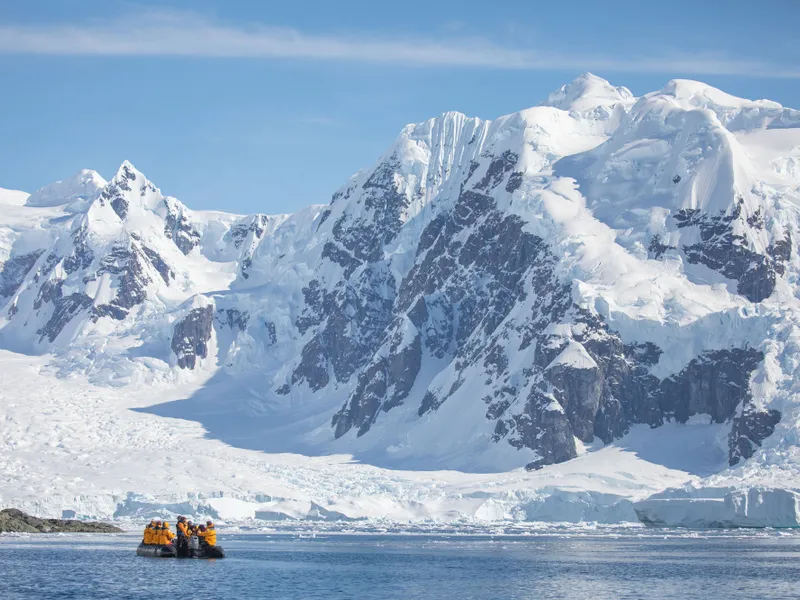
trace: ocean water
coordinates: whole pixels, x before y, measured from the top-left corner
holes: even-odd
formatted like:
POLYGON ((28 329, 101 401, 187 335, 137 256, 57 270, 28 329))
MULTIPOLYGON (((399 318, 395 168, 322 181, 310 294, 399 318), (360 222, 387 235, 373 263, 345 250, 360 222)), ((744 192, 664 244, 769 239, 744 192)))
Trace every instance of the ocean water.
POLYGON ((138 536, 130 534, 108 536, 86 535, 0 536, 0 596, 3 600, 92 598, 251 599, 421 599, 442 600, 499 599, 740 599, 800 598, 800 532, 702 532, 613 528, 594 530, 546 527, 512 532, 476 533, 472 531, 380 531, 278 530, 267 533, 221 532, 219 540, 229 556, 222 560, 182 560, 135 557, 138 536))

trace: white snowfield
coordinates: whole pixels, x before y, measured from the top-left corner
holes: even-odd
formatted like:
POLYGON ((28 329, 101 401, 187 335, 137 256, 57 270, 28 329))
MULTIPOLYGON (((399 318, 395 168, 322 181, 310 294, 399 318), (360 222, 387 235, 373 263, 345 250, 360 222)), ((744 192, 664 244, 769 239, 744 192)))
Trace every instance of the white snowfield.
POLYGON ((620 444, 589 452, 572 461, 530 473, 522 469, 496 474, 472 474, 453 471, 412 471, 390 470, 352 462, 349 456, 308 457, 295 454, 270 454, 236 448, 206 437, 203 428, 192 421, 159 417, 130 410, 155 402, 185 397, 195 385, 132 390, 94 386, 82 377, 63 379, 45 369, 49 357, 35 358, 0 350, 0 445, 0 504, 44 515, 59 515, 69 509, 80 515, 104 518, 145 517, 178 513, 204 515, 235 521, 260 517, 271 519, 380 519, 403 522, 423 520, 515 520, 623 522, 636 520, 631 501, 687 479, 685 468, 707 472, 719 467, 725 456, 709 442, 719 429, 702 425, 668 425, 651 438, 648 428, 637 428, 620 444), (669 458, 668 467, 636 456, 641 448, 648 456, 668 455, 674 443, 678 454, 669 458))
MULTIPOLYGON (((683 210, 725 215, 741 210, 753 227, 732 226, 738 245, 767 256, 779 244, 800 241, 800 112, 769 101, 739 99, 699 82, 679 80, 641 98, 588 73, 550 95, 541 105, 488 122, 453 113, 405 128, 375 169, 355 174, 328 206, 316 205, 292 215, 236 215, 192 210, 162 192, 126 161, 110 181, 89 170, 29 194, 0 188, 0 504, 50 517, 69 511, 92 518, 141 518, 182 513, 234 521, 257 519, 627 522, 674 526, 800 526, 800 257, 793 247, 768 297, 749 299, 721 270, 689 261, 677 249, 704 242, 696 227, 668 227, 668 215, 683 210), (626 343, 655 343, 663 352, 649 372, 660 380, 676 374, 701 353, 735 347, 755 348, 765 355, 749 381, 754 408, 782 414, 772 433, 739 465, 728 467, 731 422, 717 423, 703 413, 655 428, 637 424, 612 444, 579 442, 579 457, 529 472, 522 467, 538 457, 537 451, 492 439, 496 424, 486 418, 487 371, 458 374, 456 362, 426 353, 414 384, 401 404, 380 414, 366 434, 335 437, 330 421, 356 387, 357 375, 330 384, 317 390, 294 375, 311 333, 298 326, 312 279, 324 288, 342 280, 346 267, 325 257, 336 228, 375 224, 367 190, 376 172, 391 160, 393 190, 403 199, 398 230, 382 250, 385 268, 398 283, 411 271, 425 226, 452 207, 464 180, 492 176, 489 159, 508 152, 518 155, 519 185, 496 193, 498 210, 517 216, 558 255, 557 276, 570 283, 573 302, 603 320, 626 343), (453 390, 447 402, 424 415, 416 410, 427 390, 453 390), (198 343, 190 318, 213 313, 211 337, 198 343), (176 344, 175 330, 187 326, 189 343, 176 344), (655 258, 651 250, 654 238, 663 245, 655 258)), ((546 368, 597 370, 597 362, 575 338, 583 324, 552 323, 552 333, 568 341, 546 368)), ((420 333, 409 319, 401 322, 396 348, 409 348, 420 333)), ((521 322, 533 309, 534 289, 503 320, 521 322)), ((510 355, 510 369, 521 372, 533 362, 533 348, 510 355)))

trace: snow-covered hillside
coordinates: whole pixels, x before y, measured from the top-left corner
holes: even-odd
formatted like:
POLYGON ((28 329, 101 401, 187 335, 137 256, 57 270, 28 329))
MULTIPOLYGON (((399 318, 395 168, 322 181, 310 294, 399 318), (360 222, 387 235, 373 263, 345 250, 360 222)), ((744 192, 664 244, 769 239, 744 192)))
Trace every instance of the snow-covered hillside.
POLYGON ((0 343, 5 353, 0 501, 36 510, 61 507, 99 515, 136 513, 147 493, 157 505, 193 501, 219 513, 264 514, 424 517, 627 519, 636 511, 643 520, 662 523, 765 523, 748 506, 775 505, 783 524, 800 517, 800 400, 797 393, 800 258, 794 248, 800 226, 800 113, 766 100, 742 100, 698 82, 679 80, 641 98, 588 73, 556 91, 539 105, 489 122, 452 112, 405 128, 372 168, 357 173, 325 204, 290 215, 241 215, 194 211, 161 191, 127 161, 109 181, 88 170, 29 195, 0 189, 0 343), (728 516, 702 519, 723 506, 728 516))

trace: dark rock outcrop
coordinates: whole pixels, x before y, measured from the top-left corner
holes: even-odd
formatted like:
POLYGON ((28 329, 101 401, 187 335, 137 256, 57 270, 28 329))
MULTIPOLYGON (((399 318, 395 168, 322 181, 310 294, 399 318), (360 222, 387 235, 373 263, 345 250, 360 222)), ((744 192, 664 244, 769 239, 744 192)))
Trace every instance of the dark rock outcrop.
POLYGON ((168 285, 175 278, 175 274, 163 258, 155 251, 147 247, 143 246, 141 249, 150 262, 152 266, 156 269, 163 280, 168 285))
POLYGON ((231 309, 218 309, 216 313, 217 322, 232 329, 235 328, 243 332, 248 326, 250 316, 247 311, 241 311, 237 309, 229 308, 231 309))
POLYGON ((791 241, 789 237, 772 243, 763 255, 750 248, 746 239, 743 235, 734 232, 733 222, 740 221, 743 227, 754 229, 763 228, 763 220, 758 212, 744 219, 742 206, 744 202, 740 197, 734 204, 733 210, 728 214, 722 213, 715 215, 704 213, 697 209, 683 209, 674 216, 678 228, 698 227, 701 240, 697 243, 682 246, 689 262, 702 264, 738 282, 737 292, 754 302, 759 302, 770 296, 774 290, 778 276, 784 274, 786 265, 791 255, 791 241))
POLYGON ((42 250, 36 250, 36 251, 13 257, 0 264, 0 298, 6 298, 11 296, 17 291, 24 280, 26 275, 28 274, 44 251, 42 250))
POLYGON ((37 311, 45 303, 51 303, 53 307, 51 315, 46 324, 37 330, 40 341, 46 339, 50 342, 54 342, 69 322, 83 310, 88 310, 94 302, 88 295, 77 292, 64 296, 63 291, 63 280, 55 279, 44 281, 34 302, 34 307, 37 311))
POLYGON ((188 255, 200 242, 200 235, 193 226, 186 215, 184 206, 172 198, 168 198, 163 201, 166 208, 164 234, 173 241, 183 254, 188 255))
POLYGON ((32 533, 123 533, 123 530, 108 523, 58 519, 42 519, 28 515, 17 509, 0 509, 0 533, 7 532, 32 533))
POLYGON ((172 338, 171 347, 177 358, 178 367, 183 368, 195 369, 198 358, 206 358, 208 354, 208 343, 211 338, 214 312, 213 306, 208 306, 192 309, 186 317, 175 325, 172 338))
POLYGON ((390 344, 388 356, 379 358, 368 366, 359 376, 358 383, 355 390, 343 408, 333 416, 332 422, 336 437, 340 437, 353 427, 358 427, 358 436, 366 433, 377 417, 379 409, 386 412, 401 404, 411 390, 421 367, 422 352, 420 335, 415 335, 410 343, 406 342, 401 331, 396 333, 390 344))
POLYGON ((764 440, 774 432, 775 426, 781 421, 781 413, 776 410, 757 410, 752 404, 748 397, 743 403, 740 413, 734 418, 729 439, 729 462, 730 466, 737 465, 740 461, 751 457, 764 440))
POLYGON ((677 374, 662 381, 658 390, 659 403, 665 417, 673 418, 679 422, 686 422, 690 416, 697 414, 709 414, 714 422, 721 423, 732 419, 738 406, 750 398, 749 381, 752 373, 765 356, 759 350, 733 348, 733 349, 708 352, 693 360, 677 374))
POLYGON ((240 221, 233 225, 226 235, 226 239, 232 241, 235 248, 240 249, 248 236, 252 234, 255 240, 260 240, 264 235, 268 221, 268 217, 263 214, 255 214, 240 221))
MULTIPOLYGON (((117 320, 123 320, 128 314, 130 309, 142 303, 147 297, 147 286, 152 282, 145 271, 145 263, 150 260, 147 254, 142 251, 137 244, 133 243, 129 246, 125 245, 115 246, 101 261, 98 270, 90 279, 94 279, 107 273, 117 276, 117 288, 114 298, 109 302, 95 307, 93 316, 95 320, 101 317, 107 316, 117 320)), ((91 280, 87 278, 85 282, 91 280)))

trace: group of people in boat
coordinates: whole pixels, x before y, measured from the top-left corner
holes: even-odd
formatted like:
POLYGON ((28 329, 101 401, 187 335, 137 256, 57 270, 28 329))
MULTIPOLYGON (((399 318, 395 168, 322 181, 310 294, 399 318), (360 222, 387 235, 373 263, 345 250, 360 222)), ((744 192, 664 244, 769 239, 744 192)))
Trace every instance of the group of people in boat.
POLYGON ((216 546, 216 530, 213 522, 209 520, 204 524, 196 525, 190 520, 183 516, 179 516, 176 528, 177 533, 172 532, 168 522, 154 519, 145 527, 142 544, 147 545, 157 545, 161 546, 175 543, 179 548, 187 547, 190 537, 197 536, 201 546, 216 546))

